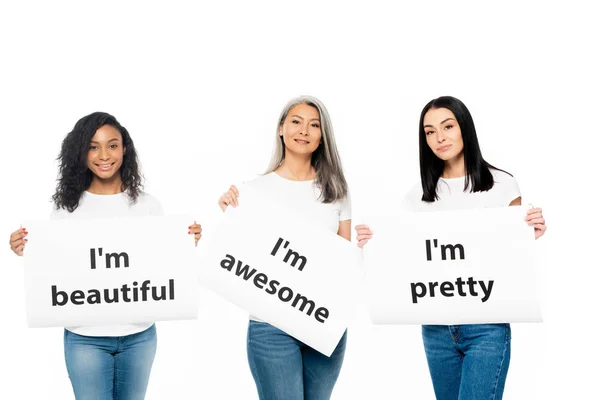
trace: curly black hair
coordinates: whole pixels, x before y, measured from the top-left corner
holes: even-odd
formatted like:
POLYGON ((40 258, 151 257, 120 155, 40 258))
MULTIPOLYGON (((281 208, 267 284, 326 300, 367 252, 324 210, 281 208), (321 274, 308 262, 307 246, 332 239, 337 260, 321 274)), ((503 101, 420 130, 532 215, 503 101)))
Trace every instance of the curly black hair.
POLYGON ((142 177, 138 164, 138 159, 134 144, 127 130, 112 115, 102 112, 95 112, 80 119, 75 125, 72 131, 67 134, 62 143, 60 154, 57 159, 60 163, 56 191, 52 198, 57 209, 62 208, 72 212, 78 207, 81 195, 91 184, 94 174, 87 168, 87 159, 91 141, 97 130, 103 126, 108 125, 114 127, 121 134, 123 146, 126 150, 119 172, 122 180, 122 191, 126 191, 132 204, 135 203, 143 188, 142 177))

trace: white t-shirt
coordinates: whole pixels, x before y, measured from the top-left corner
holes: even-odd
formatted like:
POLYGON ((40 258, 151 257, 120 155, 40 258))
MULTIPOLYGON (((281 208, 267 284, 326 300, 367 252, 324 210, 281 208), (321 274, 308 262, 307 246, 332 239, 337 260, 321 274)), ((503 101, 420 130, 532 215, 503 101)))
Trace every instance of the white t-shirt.
POLYGON ((351 219, 351 206, 349 194, 343 200, 325 204, 319 198, 321 191, 316 185, 314 180, 306 181, 295 181, 286 179, 280 176, 276 172, 272 172, 245 183, 260 194, 269 198, 284 208, 316 225, 321 226, 330 231, 337 234, 340 221, 351 219))
MULTIPOLYGON (((321 191, 316 185, 315 180, 305 181, 295 181, 286 179, 280 176, 276 172, 271 172, 246 183, 260 194, 272 200, 288 211, 305 219, 309 222, 322 227, 336 234, 339 229, 339 222, 351 219, 351 206, 349 194, 343 200, 325 204, 319 198, 321 191)), ((261 320, 251 315, 250 319, 256 321, 263 322, 261 320)), ((243 196, 239 200, 243 202, 243 196)))
MULTIPOLYGON (((125 192, 111 195, 100 195, 94 194, 84 191, 80 199, 79 205, 72 213, 67 210, 54 208, 49 219, 101 219, 120 217, 145 216, 161 216, 164 214, 161 204, 157 199, 150 195, 143 193, 139 195, 135 204, 131 204, 128 196, 125 192)), ((102 326, 68 327, 65 328, 77 334, 89 336, 125 336, 140 332, 150 327, 153 323, 137 323, 133 324, 102 326)))
POLYGON ((421 183, 414 186, 407 194, 403 202, 403 209, 414 212, 480 208, 485 207, 498 207, 507 206, 515 199, 521 196, 518 184, 512 176, 502 171, 491 169, 490 170, 494 179, 494 185, 490 190, 481 192, 470 192, 470 186, 464 191, 465 177, 446 179, 440 177, 437 187, 437 192, 439 199, 432 202, 426 202, 421 200, 423 193, 421 183))

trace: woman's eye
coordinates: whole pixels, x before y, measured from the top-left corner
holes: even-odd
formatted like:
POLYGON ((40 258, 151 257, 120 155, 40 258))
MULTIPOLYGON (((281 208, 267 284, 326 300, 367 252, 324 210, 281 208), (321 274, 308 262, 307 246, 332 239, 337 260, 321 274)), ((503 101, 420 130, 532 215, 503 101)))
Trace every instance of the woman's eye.
POLYGON ((114 149, 118 148, 118 145, 114 144, 112 145, 110 145, 111 150, 112 149, 114 149))
POLYGON ((99 148, 97 146, 93 145, 91 147, 90 145, 90 150, 96 150, 99 148))
POLYGON ((426 133, 425 131, 426 135, 430 135, 434 133, 434 131, 426 131, 426 133))
POLYGON ((298 120, 292 120, 292 123, 294 124, 298 124, 301 122, 298 120))
POLYGON ((454 125, 447 125, 444 127, 447 131, 448 130, 454 127, 454 125))
POLYGON ((311 126, 315 128, 320 128, 320 125, 318 124, 312 124, 311 126))

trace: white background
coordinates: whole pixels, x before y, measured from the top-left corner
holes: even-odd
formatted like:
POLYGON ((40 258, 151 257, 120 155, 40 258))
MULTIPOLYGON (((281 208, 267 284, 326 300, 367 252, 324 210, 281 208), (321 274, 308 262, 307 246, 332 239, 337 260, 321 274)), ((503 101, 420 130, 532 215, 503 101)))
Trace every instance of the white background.
MULTIPOLYGON (((178 2, 19 2, 0 5, 0 124, 2 204, 0 233, 6 238, 26 219, 48 218, 56 176, 56 159, 63 137, 81 117, 99 109, 114 114, 132 134, 141 158, 149 192, 161 200, 167 213, 187 212, 198 217, 208 235, 218 216, 217 198, 230 185, 253 177, 267 166, 279 111, 290 98, 300 94, 317 95, 329 108, 352 196, 354 224, 373 207, 395 210, 405 192, 418 180, 418 119, 421 108, 433 97, 450 94, 464 101, 474 117, 485 159, 513 174, 520 184, 524 200, 543 207, 549 230, 536 244, 545 322, 541 324, 514 324, 512 358, 505 393, 505 399, 590 398, 597 396, 598 333, 591 327, 597 317, 598 293, 596 240, 598 220, 595 204, 598 136, 598 22, 589 2, 439 2, 408 3, 299 1, 208 2, 204 5, 178 2)), ((254 399, 256 394, 246 359, 245 344, 247 317, 241 310, 199 287, 202 304, 198 321, 158 323, 159 344, 148 390, 147 399, 254 399)), ((22 263, 6 246, 0 252, 0 290, 2 359, 0 377, 3 399, 71 398, 72 393, 63 358, 62 329, 26 329, 22 263)), ((418 326, 372 327, 362 307, 349 329, 347 354, 333 399, 433 398, 418 326)))

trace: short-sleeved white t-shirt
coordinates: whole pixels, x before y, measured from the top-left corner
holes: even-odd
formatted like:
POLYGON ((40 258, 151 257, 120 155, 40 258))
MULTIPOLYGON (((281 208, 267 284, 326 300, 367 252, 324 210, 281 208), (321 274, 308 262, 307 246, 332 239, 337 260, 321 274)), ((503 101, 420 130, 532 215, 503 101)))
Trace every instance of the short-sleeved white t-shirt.
POLYGON ((437 187, 437 192, 439 199, 433 202, 426 202, 421 200, 423 193, 422 187, 420 183, 414 186, 407 194, 403 202, 403 209, 416 212, 429 211, 435 211, 507 206, 515 199, 521 196, 518 184, 514 178, 509 174, 500 170, 490 169, 494 180, 494 185, 490 190, 481 192, 470 192, 470 185, 464 190, 465 177, 446 179, 440 177, 437 187))
POLYGON ((332 203, 322 203, 320 198, 321 190, 316 184, 314 180, 304 181, 295 181, 286 179, 280 176, 276 172, 271 172, 246 183, 260 194, 272 200, 290 212, 303 218, 334 233, 338 232, 340 221, 351 219, 351 206, 349 194, 342 200, 336 201, 332 203))
MULTIPOLYGON (((58 209, 54 208, 49 219, 77 219, 79 220, 122 217, 145 216, 161 216, 164 214, 161 204, 157 199, 150 195, 143 193, 138 196, 136 203, 131 204, 128 196, 125 192, 111 195, 100 195, 94 194, 84 191, 80 199, 79 205, 73 212, 63 209, 58 209)), ((68 330, 77 334, 88 336, 125 336, 140 332, 150 327, 153 323, 137 323, 133 324, 102 326, 66 327, 68 330)))

